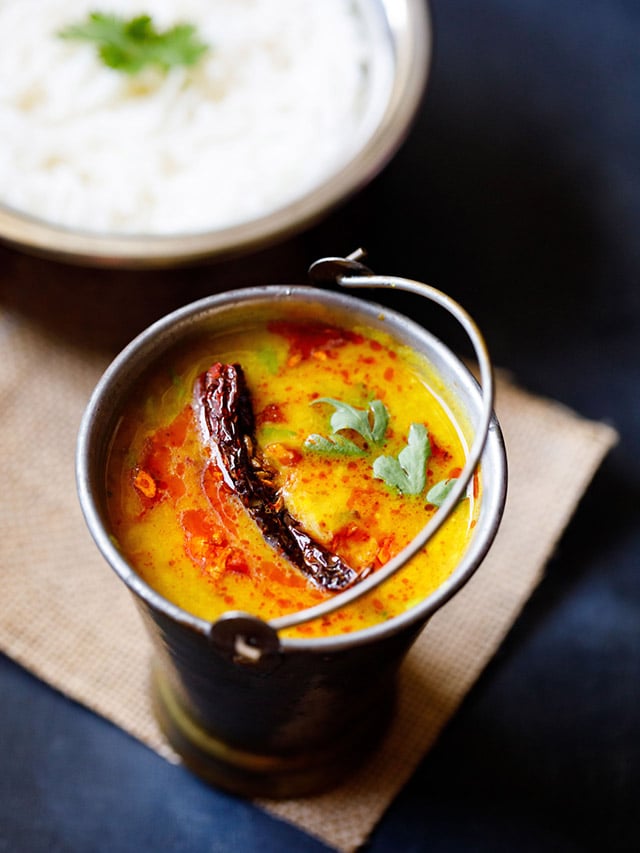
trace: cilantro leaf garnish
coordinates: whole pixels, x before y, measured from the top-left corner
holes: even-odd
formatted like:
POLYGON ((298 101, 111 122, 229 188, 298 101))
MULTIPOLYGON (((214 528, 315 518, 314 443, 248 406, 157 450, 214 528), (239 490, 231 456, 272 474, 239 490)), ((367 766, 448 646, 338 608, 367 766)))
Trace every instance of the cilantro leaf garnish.
POLYGON ((378 444, 383 440, 389 421, 389 414, 383 403, 377 399, 370 402, 366 410, 356 408, 339 400, 331 398, 317 398, 311 404, 326 403, 336 408, 329 421, 334 434, 344 429, 350 429, 360 434, 367 442, 378 444))
POLYGON ((361 456, 365 454, 365 451, 359 447, 356 443, 339 434, 337 434, 332 437, 327 437, 317 434, 310 434, 304 442, 304 447, 309 450, 330 455, 353 456, 361 456))
MULTIPOLYGON (((307 450, 332 456, 365 456, 368 450, 341 434, 340 430, 352 430, 358 433, 367 443, 379 445, 383 442, 389 422, 389 412, 380 400, 372 400, 366 409, 360 409, 333 398, 324 397, 313 400, 311 404, 326 403, 332 405, 335 409, 330 419, 332 436, 325 436, 315 433, 308 436, 303 445, 307 450)), ((407 443, 397 456, 379 455, 374 459, 372 468, 374 476, 405 495, 419 495, 423 493, 427 483, 427 464, 432 452, 428 431, 424 424, 413 422, 409 428, 407 443)), ((426 496, 426 502, 440 508, 457 480, 450 478, 439 481, 430 488, 426 496)))
POLYGON ((389 486, 397 488, 403 494, 415 495, 419 494, 424 490, 426 483, 426 465, 431 453, 431 449, 427 431, 424 425, 419 423, 412 423, 409 429, 408 443, 400 452, 397 457, 383 455, 376 458, 373 464, 373 470, 374 476, 385 481, 389 486))
POLYGON ((195 27, 189 23, 178 24, 163 32, 158 32, 149 15, 139 15, 128 20, 117 15, 92 12, 84 23, 70 26, 59 32, 60 38, 95 42, 102 62, 109 67, 133 76, 147 66, 155 66, 164 71, 179 65, 189 66, 195 64, 208 49, 207 45, 198 38, 195 27))
POLYGON ((427 503, 440 508, 445 501, 456 482, 456 478, 449 478, 438 482, 427 492, 426 499, 427 503))

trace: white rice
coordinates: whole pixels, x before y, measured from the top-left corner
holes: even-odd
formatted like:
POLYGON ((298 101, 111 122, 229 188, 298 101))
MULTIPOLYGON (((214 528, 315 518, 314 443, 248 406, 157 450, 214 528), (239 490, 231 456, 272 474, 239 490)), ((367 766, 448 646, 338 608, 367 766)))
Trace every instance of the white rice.
POLYGON ((178 234, 217 229, 261 216, 301 196, 347 162, 380 116, 390 78, 391 58, 380 22, 358 14, 367 4, 336 0, 33 0, 0 0, 0 201, 7 206, 52 223, 86 231, 116 234, 178 234), (160 30, 182 21, 192 23, 212 49, 194 69, 175 68, 165 76, 153 73, 137 80, 101 65, 93 44, 59 39, 58 30, 81 21, 92 11, 113 12, 129 17, 148 13, 160 30))

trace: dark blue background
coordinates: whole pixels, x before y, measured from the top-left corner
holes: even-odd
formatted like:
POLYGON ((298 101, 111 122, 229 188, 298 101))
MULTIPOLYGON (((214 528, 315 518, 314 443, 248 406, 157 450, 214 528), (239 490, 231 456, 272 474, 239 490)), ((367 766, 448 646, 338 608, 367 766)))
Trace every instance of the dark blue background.
MULTIPOLYGON (((547 576, 496 656, 440 739, 376 829, 367 849, 372 853, 387 851, 636 851, 640 843, 640 2, 625 0, 434 0, 435 55, 428 94, 412 133, 398 156, 372 185, 320 225, 253 260, 268 282, 294 269, 297 279, 316 256, 345 254, 364 244, 374 270, 425 280, 451 293, 470 309, 485 332, 495 360, 531 390, 563 401, 584 415, 613 423, 622 439, 602 467, 548 566, 547 576)), ((179 851, 183 853, 290 850, 319 853, 325 846, 243 802, 210 789, 179 768, 172 767, 114 727, 58 695, 7 659, 0 659, 0 851, 179 851)), ((1 302, 60 333, 70 332, 68 305, 85 305, 85 344, 115 349, 156 315, 242 275, 251 261, 174 273, 85 273, 4 250, 0 254, 1 302), (143 287, 154 296, 123 325, 122 302, 143 287), (41 281, 50 282, 43 302, 41 281), (100 316, 90 312, 100 298, 100 316)))

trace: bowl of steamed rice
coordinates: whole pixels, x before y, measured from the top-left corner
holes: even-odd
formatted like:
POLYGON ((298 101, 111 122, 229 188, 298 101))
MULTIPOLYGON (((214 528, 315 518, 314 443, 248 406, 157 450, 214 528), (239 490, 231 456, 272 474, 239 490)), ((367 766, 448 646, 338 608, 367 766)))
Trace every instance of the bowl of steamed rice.
POLYGON ((247 251, 281 239, 314 222, 373 178, 395 153, 409 129, 424 90, 430 57, 430 26, 424 0, 185 0, 77 0, 72 6, 62 0, 4 0, 0 5, 0 32, 11 33, 0 56, 0 240, 27 250, 78 263, 140 267, 166 266, 247 251))

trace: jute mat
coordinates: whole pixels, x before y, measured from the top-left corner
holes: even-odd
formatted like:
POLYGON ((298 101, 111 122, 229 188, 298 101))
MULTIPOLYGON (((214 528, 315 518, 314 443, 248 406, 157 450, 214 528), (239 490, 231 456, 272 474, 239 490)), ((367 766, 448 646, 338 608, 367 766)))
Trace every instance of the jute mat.
MULTIPOLYGON (((100 557, 84 525, 76 499, 74 475, 74 453, 77 428, 88 397, 107 360, 48 336, 26 318, 7 310, 0 318, 0 455, 4 482, 0 494, 0 562, 3 590, 0 618, 0 649, 61 692, 109 719, 172 762, 177 760, 164 742, 151 713, 147 692, 150 647, 129 594, 100 557)), ((469 584, 433 618, 408 657, 401 673, 399 713, 386 740, 361 771, 329 794, 301 800, 259 802, 259 806, 309 832, 340 851, 353 851, 361 845, 443 728, 498 647, 541 577, 547 560, 601 460, 616 439, 613 428, 584 420, 557 404, 533 397, 503 379, 498 385, 497 412, 505 433, 511 480, 504 522, 492 551, 469 584)))

